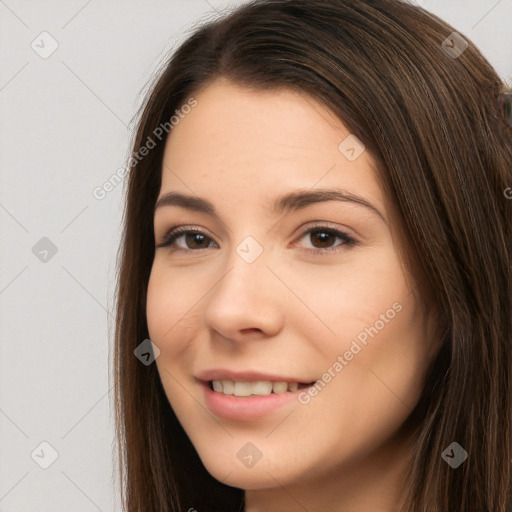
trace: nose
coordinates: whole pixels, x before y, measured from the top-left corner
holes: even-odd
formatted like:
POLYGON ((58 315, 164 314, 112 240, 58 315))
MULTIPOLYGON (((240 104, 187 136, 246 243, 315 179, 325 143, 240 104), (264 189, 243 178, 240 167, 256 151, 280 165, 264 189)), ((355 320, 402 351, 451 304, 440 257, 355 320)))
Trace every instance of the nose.
POLYGON ((224 338, 236 341, 244 341, 257 335, 262 338, 275 335, 283 328, 284 320, 284 287, 268 267, 264 251, 256 260, 249 263, 234 250, 224 268, 224 272, 207 297, 207 303, 204 313, 204 319, 207 327, 217 332, 224 338))

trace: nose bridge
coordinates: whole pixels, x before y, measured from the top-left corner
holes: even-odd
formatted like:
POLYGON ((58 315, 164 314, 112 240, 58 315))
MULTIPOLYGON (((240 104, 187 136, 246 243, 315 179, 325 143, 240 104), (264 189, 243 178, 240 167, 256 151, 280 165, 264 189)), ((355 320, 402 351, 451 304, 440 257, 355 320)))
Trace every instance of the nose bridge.
MULTIPOLYGON (((260 260, 260 264, 265 259, 268 254, 268 246, 266 251, 262 245, 255 237, 251 235, 246 235, 243 239, 235 248, 235 252, 239 258, 245 262, 249 266, 253 265, 256 261, 260 260), (262 257, 265 252, 265 256, 263 259, 262 257)), ((259 238, 261 239, 261 235, 259 238)))
POLYGON ((227 338, 236 339, 247 329, 257 329, 267 333, 277 332, 282 323, 282 306, 272 284, 274 277, 267 267, 269 253, 254 236, 248 235, 232 248, 229 254, 223 262, 223 276, 209 295, 208 303, 205 312, 206 321, 209 326, 227 338))
POLYGON ((253 235, 246 235, 239 244, 234 245, 226 261, 226 268, 228 272, 223 279, 227 281, 241 292, 248 293, 258 292, 259 294, 266 295, 262 290, 262 285, 268 278, 267 274, 270 274, 267 268, 269 251, 253 235), (251 290, 244 289, 246 286, 255 289, 251 290))

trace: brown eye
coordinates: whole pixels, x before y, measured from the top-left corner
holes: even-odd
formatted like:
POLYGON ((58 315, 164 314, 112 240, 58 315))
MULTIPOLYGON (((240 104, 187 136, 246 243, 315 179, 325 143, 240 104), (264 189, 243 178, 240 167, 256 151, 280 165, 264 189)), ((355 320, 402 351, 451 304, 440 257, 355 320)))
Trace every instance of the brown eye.
POLYGON ((336 240, 336 236, 330 233, 323 231, 319 231, 315 232, 311 232, 311 237, 310 239, 316 248, 327 248, 336 240), (316 242, 320 245, 315 245, 316 242))
POLYGON ((205 249, 211 246, 212 243, 216 244, 213 240, 198 229, 188 229, 180 226, 179 228, 173 229, 166 233, 162 240, 157 247, 168 247, 177 246, 175 250, 192 250, 205 249), (179 244, 177 242, 183 238, 183 243, 179 244))
POLYGON ((198 249, 205 248, 204 245, 205 241, 209 239, 204 234, 196 233, 187 233, 182 235, 185 242, 186 247, 192 249, 198 249))
POLYGON ((314 253, 332 253, 344 248, 356 245, 357 241, 347 234, 335 229, 324 227, 316 227, 305 232, 301 237, 309 241, 312 246, 312 248, 305 249, 314 253), (341 243, 333 245, 337 239, 341 240, 341 243))

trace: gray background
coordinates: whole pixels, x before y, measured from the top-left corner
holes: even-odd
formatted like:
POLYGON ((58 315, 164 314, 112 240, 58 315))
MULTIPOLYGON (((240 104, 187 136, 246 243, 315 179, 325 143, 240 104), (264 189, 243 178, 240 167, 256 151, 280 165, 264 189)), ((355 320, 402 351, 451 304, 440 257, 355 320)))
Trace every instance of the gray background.
MULTIPOLYGON (((113 484, 117 478, 112 459, 113 431, 109 367, 113 321, 115 259, 120 233, 122 183, 99 201, 91 192, 125 164, 133 125, 131 121, 141 101, 141 91, 167 52, 175 46, 198 21, 239 2, 223 0, 169 0, 165 1, 105 0, 40 1, 0 0, 1 42, 0 97, 0 157, 1 161, 0 218, 2 244, 0 274, 1 341, 0 376, 0 512, 119 511, 119 500, 113 484), (51 46, 58 43, 58 49, 50 56, 51 46)), ((512 83, 512 0, 425 0, 418 3, 443 18, 476 43, 501 75, 512 83)))

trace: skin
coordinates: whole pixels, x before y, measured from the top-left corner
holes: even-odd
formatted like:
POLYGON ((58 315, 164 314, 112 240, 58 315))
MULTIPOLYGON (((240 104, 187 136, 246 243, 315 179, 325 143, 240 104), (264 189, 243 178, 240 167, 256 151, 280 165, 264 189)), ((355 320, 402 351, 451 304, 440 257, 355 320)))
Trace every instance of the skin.
POLYGON ((219 79, 194 95, 198 105, 173 128, 166 143, 159 197, 171 191, 200 196, 212 202, 221 219, 172 205, 156 208, 154 223, 156 246, 170 228, 179 225, 200 229, 207 241, 182 237, 171 247, 157 247, 148 287, 147 318, 150 337, 161 352, 156 362, 167 398, 209 472, 220 481, 246 490, 246 511, 287 511, 386 512, 397 511, 412 451, 412 436, 400 428, 420 397, 426 365, 436 352, 425 305, 402 264, 396 212, 381 190, 373 160, 367 150, 351 162, 337 147, 351 132, 328 110, 312 98, 289 90, 252 91, 219 79), (354 356, 306 405, 294 400, 256 421, 231 421, 212 414, 206 407, 203 389, 193 377, 201 370, 216 368, 253 370, 293 376, 305 381, 318 380, 349 348, 360 333, 377 322, 396 302, 402 309, 354 356), (323 201, 283 215, 271 212, 268 206, 274 198, 293 191, 337 187, 351 192, 370 202, 384 217, 354 202, 323 201), (349 234, 359 243, 348 247, 335 234, 324 242, 306 231, 313 227, 327 226, 349 234), (264 250, 250 265, 235 250, 246 236, 252 236, 264 250), (250 469, 237 458, 237 453, 248 441, 257 447, 263 457, 250 469), (321 255, 310 251, 323 247, 332 250, 321 255))

